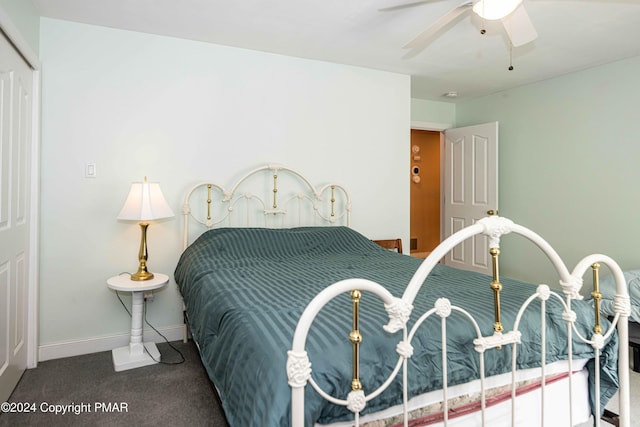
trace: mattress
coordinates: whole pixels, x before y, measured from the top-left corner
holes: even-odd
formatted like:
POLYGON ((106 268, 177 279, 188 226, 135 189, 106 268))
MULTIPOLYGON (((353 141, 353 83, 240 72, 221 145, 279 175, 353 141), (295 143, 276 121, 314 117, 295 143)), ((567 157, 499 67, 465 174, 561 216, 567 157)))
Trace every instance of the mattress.
MULTIPOLYGON (((326 286, 343 279, 358 277, 381 283, 394 295, 399 296, 422 261, 385 250, 352 229, 344 227, 304 227, 291 229, 223 228, 206 232, 184 251, 175 270, 175 279, 183 296, 193 338, 197 342, 205 368, 219 393, 230 426, 284 426, 290 423, 290 394, 285 367, 294 329, 304 308, 313 297, 326 286)), ((351 368, 351 344, 348 339, 351 323, 351 299, 346 295, 326 306, 314 324, 306 344, 315 381, 329 394, 343 399, 349 391, 351 368)), ((425 282, 415 301, 410 324, 432 307, 437 298, 446 297, 473 314, 485 335, 492 334, 493 314, 493 296, 488 286, 492 278, 438 264, 425 282)), ((374 390, 393 369, 397 360, 395 348, 398 338, 381 330, 388 319, 380 301, 365 294, 361 302, 361 379, 365 390, 374 390)), ((440 327, 427 322, 416 335, 413 358, 409 359, 410 397, 442 388, 440 357, 440 327)), ((449 386, 464 384, 479 377, 478 358, 470 355, 471 329, 464 319, 453 316, 449 319, 448 346, 449 386)), ((522 321, 522 344, 518 349, 518 368, 539 367, 540 332, 539 313, 531 312, 522 321)), ((309 386, 305 392, 305 424, 330 423, 349 419, 353 416, 344 408, 326 402, 309 386)), ((516 311, 534 290, 533 285, 502 278, 502 320, 507 330, 513 322, 516 311)), ((617 343, 615 333, 602 351, 601 404, 605 404, 617 389, 617 343)), ((563 359, 567 328, 558 309, 546 319, 548 343, 546 359, 548 363, 563 359)), ((485 353, 485 375, 491 376, 510 371, 511 348, 485 353)), ((363 415, 400 404, 400 383, 393 383, 390 388, 368 404, 363 415)), ((576 327, 581 334, 589 337, 593 316, 590 304, 575 300, 572 307, 577 315, 576 327)), ((575 358, 589 358, 593 354, 590 346, 574 343, 575 358)), ((593 379, 593 361, 586 364, 593 379)), ((593 402, 593 384, 589 385, 593 402)))

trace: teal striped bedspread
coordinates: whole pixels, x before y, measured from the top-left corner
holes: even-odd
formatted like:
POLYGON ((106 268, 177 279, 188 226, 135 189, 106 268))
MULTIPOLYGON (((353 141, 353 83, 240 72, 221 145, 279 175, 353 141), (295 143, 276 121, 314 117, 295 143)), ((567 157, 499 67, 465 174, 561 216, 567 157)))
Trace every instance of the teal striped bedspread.
MULTIPOLYGON (((288 229, 243 228, 222 228, 206 232, 184 251, 175 270, 175 278, 185 303, 191 331, 210 379, 218 390, 228 422, 233 427, 257 427, 286 426, 290 424, 290 395, 285 366, 297 322, 304 308, 323 288, 342 279, 363 277, 381 284, 399 298, 422 260, 383 249, 352 229, 345 227, 307 227, 288 229)), ((344 399, 350 390, 351 370, 351 345, 348 336, 351 326, 351 301, 347 294, 329 303, 315 321, 307 341, 307 348, 315 380, 326 392, 344 399)), ((437 265, 425 282, 415 301, 409 326, 442 296, 473 314, 484 335, 492 335, 493 296, 489 287, 491 277, 437 265)), ((381 301, 373 295, 365 293, 361 301, 360 330, 362 334, 360 376, 366 393, 375 390, 394 368, 398 358, 395 348, 400 336, 382 331, 388 320, 381 301)), ((410 396, 442 388, 439 319, 429 319, 420 329, 413 341, 414 353, 409 360, 410 396)), ((465 383, 479 377, 479 359, 473 348, 474 331, 469 322, 461 316, 452 315, 448 320, 447 340, 449 385, 465 383)), ((522 343, 518 348, 518 368, 537 367, 540 363, 540 312, 529 310, 521 323, 522 343)), ((350 419, 349 410, 326 402, 308 385, 305 399, 306 425, 350 419)), ((565 358, 567 329, 560 308, 551 309, 554 300, 549 300, 547 322, 547 363, 565 358)), ((508 331, 521 304, 536 290, 533 285, 502 278, 502 321, 508 331)), ((617 342, 614 334, 602 354, 601 395, 603 405, 617 390, 617 342)), ((485 352, 485 367, 487 376, 511 371, 511 347, 485 352)), ((363 413, 373 412, 401 403, 400 383, 396 381, 390 388, 368 404, 363 413)), ((587 303, 575 300, 572 306, 578 317, 577 328, 585 336, 590 336, 593 322, 592 307, 587 303)), ((575 342, 574 358, 592 358, 592 347, 575 342)))

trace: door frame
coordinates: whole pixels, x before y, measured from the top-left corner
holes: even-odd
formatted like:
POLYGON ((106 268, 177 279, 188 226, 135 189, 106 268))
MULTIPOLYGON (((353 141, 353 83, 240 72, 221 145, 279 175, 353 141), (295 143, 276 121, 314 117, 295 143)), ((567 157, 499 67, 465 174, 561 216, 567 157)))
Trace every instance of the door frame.
POLYGON ((33 83, 31 143, 30 185, 29 252, 29 271, 27 295, 28 304, 27 325, 27 368, 36 368, 38 360, 38 322, 39 314, 38 297, 39 275, 39 249, 40 233, 39 229, 40 207, 40 152, 41 130, 41 62, 3 8, 0 5, 0 30, 32 69, 33 77, 33 83))

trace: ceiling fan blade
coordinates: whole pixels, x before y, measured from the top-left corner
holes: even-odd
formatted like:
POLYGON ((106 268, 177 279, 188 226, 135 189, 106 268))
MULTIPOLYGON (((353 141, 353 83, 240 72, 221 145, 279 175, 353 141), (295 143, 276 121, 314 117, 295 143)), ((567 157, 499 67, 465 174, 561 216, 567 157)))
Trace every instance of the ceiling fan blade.
POLYGON ((522 3, 512 14, 502 19, 503 24, 513 46, 516 47, 526 44, 536 39, 538 35, 536 30, 526 11, 522 3))
POLYGON ((422 47, 425 44, 438 32, 447 25, 454 21, 471 9, 473 2, 469 1, 461 4, 448 12, 440 18, 433 24, 408 43, 402 47, 405 49, 413 49, 422 47))
POLYGON ((428 3, 432 3, 441 1, 443 0, 419 0, 421 1, 416 1, 414 2, 397 5, 378 9, 378 11, 391 11, 404 9, 413 7, 428 3))

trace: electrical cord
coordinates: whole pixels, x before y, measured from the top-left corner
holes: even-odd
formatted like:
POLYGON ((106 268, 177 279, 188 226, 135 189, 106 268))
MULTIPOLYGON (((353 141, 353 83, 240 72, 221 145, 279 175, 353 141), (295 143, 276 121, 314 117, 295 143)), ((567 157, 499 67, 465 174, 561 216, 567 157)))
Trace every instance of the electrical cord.
MULTIPOLYGON (((146 347, 143 346, 144 351, 149 355, 149 357, 157 363, 168 365, 175 365, 180 364, 185 362, 185 358, 182 352, 170 343, 166 337, 161 333, 152 325, 148 322, 146 314, 147 312, 147 299, 144 297, 143 314, 144 322, 155 331, 158 335, 162 337, 169 346, 172 349, 180 356, 180 360, 172 362, 168 362, 160 360, 156 360, 147 350, 146 347)), ((118 290, 116 290, 116 296, 126 312, 127 312, 131 319, 132 315, 130 311, 124 303, 120 295, 118 290)), ((131 273, 123 272, 119 274, 127 274, 131 276, 131 273)))
POLYGON ((175 347, 171 344, 165 336, 161 333, 152 325, 148 321, 146 316, 147 310, 146 311, 147 303, 146 298, 145 298, 143 307, 144 319, 145 323, 154 330, 157 334, 161 336, 165 341, 180 357, 180 361, 170 362, 164 362, 160 360, 155 360, 152 355, 148 355, 157 362, 162 364, 171 365, 175 365, 180 364, 185 362, 184 355, 175 347))

